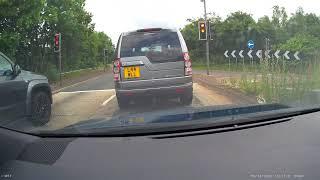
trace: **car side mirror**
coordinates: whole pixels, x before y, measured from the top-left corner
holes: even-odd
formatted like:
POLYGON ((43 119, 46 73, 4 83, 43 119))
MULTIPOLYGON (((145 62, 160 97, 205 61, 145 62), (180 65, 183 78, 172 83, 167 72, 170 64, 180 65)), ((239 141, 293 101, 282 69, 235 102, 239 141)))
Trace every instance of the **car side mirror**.
POLYGON ((16 76, 20 74, 21 73, 21 69, 19 65, 18 64, 14 64, 13 70, 13 74, 16 76))

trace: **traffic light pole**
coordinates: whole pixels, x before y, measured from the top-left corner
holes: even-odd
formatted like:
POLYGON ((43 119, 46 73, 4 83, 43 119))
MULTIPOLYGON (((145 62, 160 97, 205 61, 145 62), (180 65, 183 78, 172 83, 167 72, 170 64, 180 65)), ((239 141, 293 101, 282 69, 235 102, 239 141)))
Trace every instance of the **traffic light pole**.
POLYGON ((59 73, 60 87, 62 86, 62 67, 61 54, 61 48, 59 51, 59 73))
POLYGON ((207 75, 209 75, 209 64, 210 66, 209 61, 209 40, 210 40, 208 36, 208 31, 209 27, 208 29, 209 23, 207 21, 206 4, 206 0, 203 0, 204 6, 204 17, 206 25, 206 57, 207 71, 207 75))
POLYGON ((104 55, 104 73, 106 71, 107 59, 107 49, 104 49, 104 53, 103 51, 104 55))
POLYGON ((61 33, 56 33, 54 37, 54 51, 55 53, 59 53, 58 56, 59 60, 58 58, 59 62, 59 83, 61 87, 62 85, 62 67, 61 52, 61 43, 62 45, 61 38, 61 33))
POLYGON ((62 67, 61 52, 61 44, 62 46, 61 37, 61 33, 59 33, 59 47, 58 51, 59 55, 59 80, 60 88, 62 85, 62 67))
POLYGON ((106 70, 106 55, 104 58, 104 73, 106 70))
POLYGON ((62 86, 62 67, 61 52, 61 44, 62 46, 61 37, 61 33, 59 33, 59 74, 60 78, 59 76, 60 80, 60 86, 62 86))

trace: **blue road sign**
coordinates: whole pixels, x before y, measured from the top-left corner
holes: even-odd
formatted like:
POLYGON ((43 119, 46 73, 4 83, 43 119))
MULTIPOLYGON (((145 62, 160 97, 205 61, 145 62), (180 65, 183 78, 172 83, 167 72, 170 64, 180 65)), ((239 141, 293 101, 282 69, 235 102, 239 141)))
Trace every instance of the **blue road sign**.
POLYGON ((249 49, 253 49, 254 48, 254 44, 253 40, 249 40, 247 44, 247 45, 249 49))

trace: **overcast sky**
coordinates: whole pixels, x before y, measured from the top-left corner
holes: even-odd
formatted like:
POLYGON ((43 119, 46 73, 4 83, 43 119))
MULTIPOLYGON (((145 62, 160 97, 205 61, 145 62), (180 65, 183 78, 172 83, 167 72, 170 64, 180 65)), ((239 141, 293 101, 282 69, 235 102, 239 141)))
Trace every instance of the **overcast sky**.
MULTIPOLYGON (((165 27, 180 28, 187 24, 186 19, 203 16, 203 4, 198 0, 87 0, 85 9, 93 14, 93 20, 97 31, 102 31, 112 38, 113 43, 116 43, 117 39, 121 32, 124 32, 141 28, 165 26, 165 27)), ((299 6, 303 7, 305 12, 312 12, 319 15, 320 11, 320 0, 207 0, 207 12, 214 12, 223 18, 227 17, 228 14, 240 10, 252 14, 255 20, 264 15, 272 16, 272 6, 277 5, 285 7, 289 15, 294 12, 299 6)))

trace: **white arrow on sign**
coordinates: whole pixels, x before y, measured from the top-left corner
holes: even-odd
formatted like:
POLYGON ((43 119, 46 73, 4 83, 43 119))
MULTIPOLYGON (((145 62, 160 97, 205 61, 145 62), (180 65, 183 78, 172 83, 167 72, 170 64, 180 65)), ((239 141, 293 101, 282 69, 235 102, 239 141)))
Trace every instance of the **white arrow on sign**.
POLYGON ((298 50, 294 55, 294 58, 295 56, 296 60, 300 60, 299 56, 298 56, 300 52, 298 50))
POLYGON ((287 55, 291 52, 290 51, 286 51, 283 56, 288 60, 290 60, 290 57, 287 55))
POLYGON ((228 54, 228 50, 226 50, 224 54, 224 55, 227 59, 229 57, 228 54))
POLYGON ((251 58, 253 58, 252 54, 251 56, 252 50, 248 50, 250 51, 246 54, 251 58))
POLYGON ((239 55, 241 58, 244 58, 243 54, 242 56, 243 50, 240 50, 239 55))
POLYGON ((278 60, 280 56, 279 57, 280 50, 277 50, 274 55, 275 55, 275 56, 278 60))
POLYGON ((258 50, 256 54, 257 57, 261 59, 262 57, 262 50, 258 50))
POLYGON ((236 50, 233 50, 231 54, 233 57, 234 58, 236 58, 235 54, 236 50))
POLYGON ((270 50, 266 50, 265 53, 265 57, 271 58, 269 54, 270 52, 270 50))

